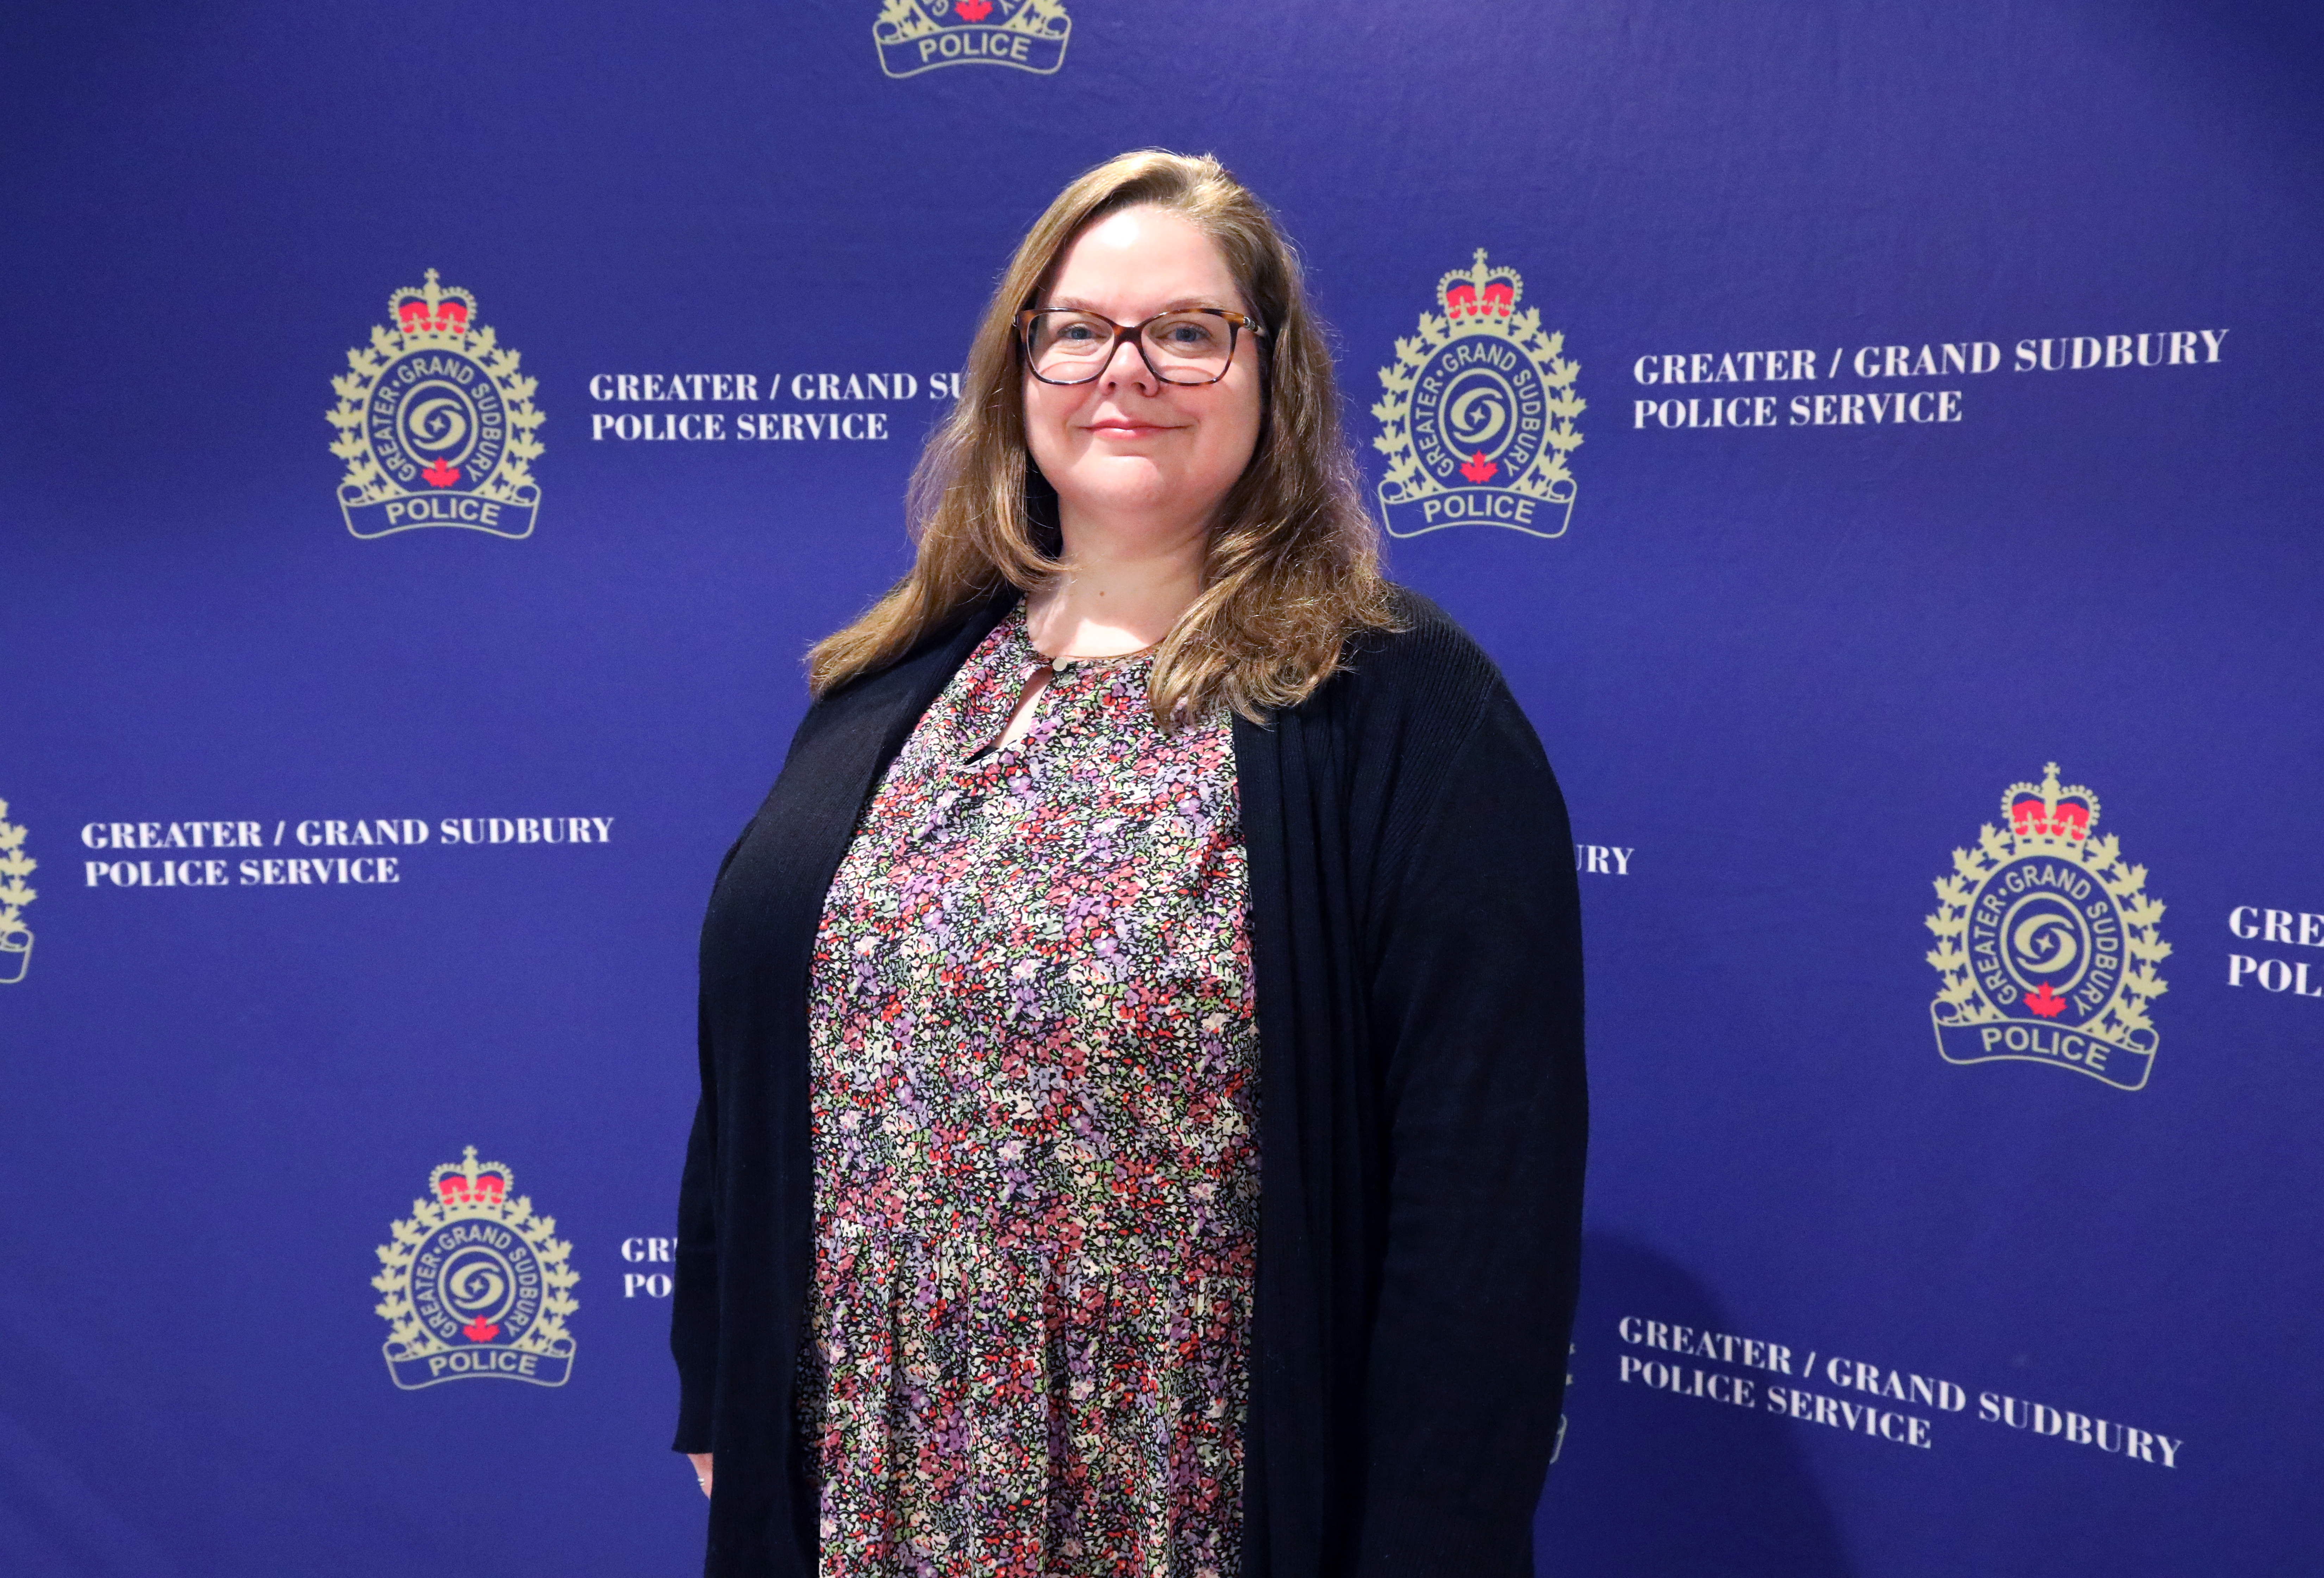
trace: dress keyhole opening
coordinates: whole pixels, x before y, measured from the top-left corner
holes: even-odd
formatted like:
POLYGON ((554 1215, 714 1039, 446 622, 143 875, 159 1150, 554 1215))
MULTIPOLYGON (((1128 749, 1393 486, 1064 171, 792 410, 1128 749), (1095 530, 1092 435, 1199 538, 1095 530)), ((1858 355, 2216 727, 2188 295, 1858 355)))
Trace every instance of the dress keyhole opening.
POLYGON ((1045 662, 1028 675, 1014 707, 1000 731, 966 759, 973 763, 1017 744, 1029 730, 1037 715, 1038 700, 1056 678, 1056 668, 1045 662))

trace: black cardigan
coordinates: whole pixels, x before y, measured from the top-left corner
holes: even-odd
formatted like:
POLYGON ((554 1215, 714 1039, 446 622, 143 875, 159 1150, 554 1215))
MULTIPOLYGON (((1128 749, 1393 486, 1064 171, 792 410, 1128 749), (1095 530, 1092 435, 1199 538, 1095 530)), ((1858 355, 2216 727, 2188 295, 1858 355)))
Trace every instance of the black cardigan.
MULTIPOLYGON (((1245 1481, 1246 1578, 1530 1577, 1530 1523, 1557 1429, 1576 1286, 1586 1118, 1578 897, 1566 811, 1537 738, 1489 659, 1431 602, 1401 592, 1408 630, 1359 639, 1341 673, 1263 727, 1237 717, 1233 736, 1249 872, 1260 1062, 1260 1220, 1245 1481)), ((706 1573, 716 1578, 814 1578, 816 1496, 794 1419, 794 1367, 814 1262, 807 1003, 810 954, 826 891, 867 798, 930 702, 1016 599, 1010 592, 885 669, 855 680, 809 708, 771 792, 720 869, 701 938, 700 1098, 682 1179, 672 1338, 683 1389, 677 1450, 716 1453, 706 1573)))

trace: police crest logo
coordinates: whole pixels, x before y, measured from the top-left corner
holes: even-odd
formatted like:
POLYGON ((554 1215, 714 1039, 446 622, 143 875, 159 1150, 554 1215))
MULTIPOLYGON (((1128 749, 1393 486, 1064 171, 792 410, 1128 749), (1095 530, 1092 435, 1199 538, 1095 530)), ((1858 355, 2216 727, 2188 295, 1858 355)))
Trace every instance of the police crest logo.
POLYGON ((437 1167, 429 1177, 432 1198, 414 1201, 412 1217, 391 1224, 391 1242, 376 1250, 383 1269, 372 1283, 384 1297, 374 1308, 392 1330, 383 1350, 393 1384, 407 1391, 462 1379, 498 1378, 551 1387, 566 1384, 576 1348, 564 1323, 578 1307, 569 1292, 580 1278, 567 1264, 571 1244, 554 1239, 555 1219, 534 1214, 529 1197, 510 1198, 513 1172, 501 1162, 478 1162, 475 1148, 467 1147, 462 1162, 437 1167))
POLYGON ((2144 892, 2145 868, 2123 862, 2114 835, 2094 835, 2100 803, 2088 788, 2061 784, 2056 763, 2049 763, 2042 784, 2014 783, 2001 799, 2006 826, 1982 826, 1976 849, 1953 852, 1954 873, 1934 882, 1941 908, 1924 922, 1939 942, 1925 956, 1943 983, 1931 1008, 1939 1049, 1947 1062, 2031 1061, 2072 1069, 2121 1090, 2138 1091, 2147 1083, 2158 1041, 2147 1010, 2167 989, 2155 966, 2172 951, 2157 929, 2166 907, 2144 892))
POLYGON ((1423 312, 1416 337, 1397 340, 1397 365, 1379 370, 1385 394, 1370 410, 1383 426, 1373 444, 1389 461, 1378 494, 1387 530, 1394 536, 1407 537, 1463 524, 1495 524, 1544 538, 1560 538, 1569 526, 1577 487, 1567 459, 1583 440, 1573 421, 1587 406, 1573 392, 1579 365, 1564 356, 1563 332, 1543 332, 1538 309, 1518 309, 1525 288, 1516 270, 1489 264, 1480 247, 1471 268, 1444 273, 1436 290, 1440 312, 1423 312))
POLYGON ((390 299, 391 323, 372 328, 370 347, 348 351, 349 372, 332 380, 338 401, 326 417, 339 431, 330 451, 347 464, 338 496, 350 533, 364 540, 425 527, 457 527, 521 540, 533 531, 540 494, 530 467, 544 450, 535 433, 545 417, 531 404, 537 380, 519 374, 520 354, 499 346, 494 330, 477 322, 475 297, 465 289, 441 287, 432 268, 421 287, 398 290, 390 299))
POLYGON ((873 31, 881 69, 889 78, 906 78, 946 66, 973 64, 1004 66, 1047 76, 1060 69, 1072 25, 1061 0, 884 0, 873 31))
POLYGON ((28 972, 33 936, 23 919, 23 909, 38 896, 23 881, 39 863, 23 851, 28 829, 7 820, 9 807, 5 800, 0 800, 0 984, 21 983, 28 972))

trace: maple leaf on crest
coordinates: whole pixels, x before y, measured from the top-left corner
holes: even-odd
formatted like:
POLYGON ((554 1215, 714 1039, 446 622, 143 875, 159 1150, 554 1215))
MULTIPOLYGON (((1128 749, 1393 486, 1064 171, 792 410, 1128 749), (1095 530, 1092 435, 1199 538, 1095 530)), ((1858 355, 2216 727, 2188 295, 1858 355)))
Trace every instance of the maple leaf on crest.
POLYGON ((2036 1015, 2044 1018, 2054 1018, 2061 1013, 2067 1003, 2067 1000, 2054 992, 2048 983, 2044 982, 2035 991, 2025 997, 2026 1005, 2036 1015))

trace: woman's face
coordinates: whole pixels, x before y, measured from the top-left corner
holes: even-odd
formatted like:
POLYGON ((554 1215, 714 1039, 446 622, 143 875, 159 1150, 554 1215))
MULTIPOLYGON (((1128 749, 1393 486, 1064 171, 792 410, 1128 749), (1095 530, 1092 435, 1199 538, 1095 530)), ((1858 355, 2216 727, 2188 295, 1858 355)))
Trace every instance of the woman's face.
MULTIPOLYGON (((1240 334, 1226 376, 1206 386, 1159 382, 1133 346, 1120 343, 1103 372, 1093 382, 1060 387, 1024 375, 1026 427, 1031 457, 1059 494, 1066 531, 1093 527, 1167 537, 1207 530, 1214 511, 1252 458, 1260 426, 1260 356, 1249 332, 1240 334)), ((1113 214, 1081 235, 1066 250, 1039 308, 1088 309, 1126 327, 1180 308, 1206 307, 1249 312, 1218 245, 1190 220, 1157 208, 1134 208, 1113 214)))

